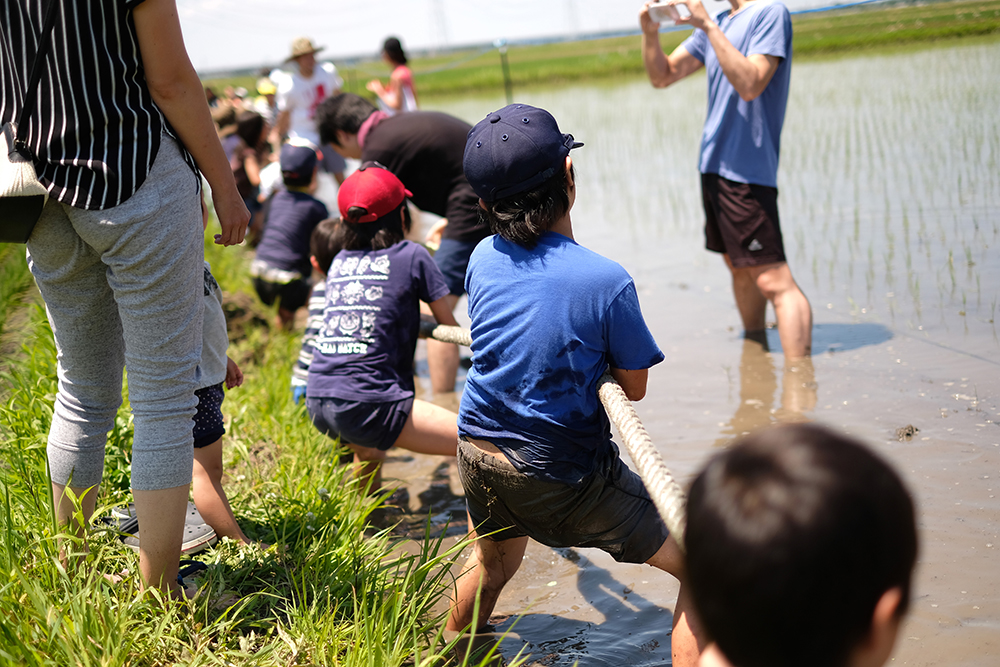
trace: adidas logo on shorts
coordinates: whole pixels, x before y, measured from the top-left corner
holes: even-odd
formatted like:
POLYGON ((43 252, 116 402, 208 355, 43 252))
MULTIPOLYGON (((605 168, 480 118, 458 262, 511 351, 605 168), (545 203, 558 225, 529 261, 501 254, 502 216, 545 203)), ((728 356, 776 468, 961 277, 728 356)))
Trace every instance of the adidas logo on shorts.
POLYGON ((757 239, 753 239, 749 245, 747 250, 754 252, 762 250, 764 247, 757 239))

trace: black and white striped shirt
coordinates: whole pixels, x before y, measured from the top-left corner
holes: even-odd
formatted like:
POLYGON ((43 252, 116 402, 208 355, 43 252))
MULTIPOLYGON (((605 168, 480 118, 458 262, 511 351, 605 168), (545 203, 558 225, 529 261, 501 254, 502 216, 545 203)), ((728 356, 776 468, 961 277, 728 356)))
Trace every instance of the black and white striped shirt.
MULTIPOLYGON (((78 208, 97 210, 111 208, 129 199, 146 180, 159 148, 162 130, 176 137, 150 95, 146 82, 131 10, 144 0, 0 0, 0 121, 17 120, 31 70, 48 1, 59 2, 48 55, 40 78, 35 107, 26 126, 18 130, 33 152, 38 176, 56 200, 78 208)), ((198 171, 189 153, 182 151, 197 177, 198 171)))

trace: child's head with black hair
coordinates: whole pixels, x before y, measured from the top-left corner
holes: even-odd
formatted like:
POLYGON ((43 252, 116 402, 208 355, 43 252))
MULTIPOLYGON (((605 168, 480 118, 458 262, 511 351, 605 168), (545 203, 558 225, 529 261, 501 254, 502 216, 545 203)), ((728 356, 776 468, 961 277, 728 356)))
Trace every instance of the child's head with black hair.
POLYGON ((687 506, 687 575, 695 607, 708 633, 733 667, 848 667, 883 664, 891 652, 901 618, 907 609, 918 546, 913 501, 899 476, 889 465, 862 444, 819 426, 799 424, 764 430, 744 438, 712 459, 692 484, 687 506))
POLYGON ((410 226, 410 217, 405 198, 413 196, 394 174, 376 162, 369 162, 364 164, 341 184, 338 193, 338 207, 341 214, 340 236, 343 250, 377 250, 387 248, 404 240, 410 226))
POLYGON ((236 117, 236 133, 248 147, 256 149, 260 146, 265 138, 265 130, 266 122, 263 116, 255 111, 247 109, 238 113, 236 117))
POLYGON ((343 226, 341 218, 330 218, 320 222, 313 231, 310 238, 310 256, 315 260, 314 267, 326 276, 335 257, 343 247, 343 226))
POLYGON ((481 214, 493 232, 512 242, 527 248, 534 247, 541 235, 568 213, 572 205, 571 191, 575 182, 575 173, 568 157, 570 150, 582 146, 571 134, 561 133, 555 120, 546 110, 516 103, 492 113, 470 130, 464 156, 464 168, 466 177, 481 200, 481 214))

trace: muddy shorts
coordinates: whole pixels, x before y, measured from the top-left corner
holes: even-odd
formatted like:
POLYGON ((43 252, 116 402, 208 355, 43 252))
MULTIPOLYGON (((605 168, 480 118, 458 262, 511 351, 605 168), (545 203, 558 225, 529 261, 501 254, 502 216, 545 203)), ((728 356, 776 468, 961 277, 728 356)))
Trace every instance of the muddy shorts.
POLYGON ((376 403, 352 401, 329 397, 307 398, 306 403, 307 410, 313 423, 319 431, 332 438, 340 438, 342 443, 377 449, 383 451, 390 449, 398 438, 405 425, 413 406, 414 398, 410 397, 402 400, 376 403))
POLYGON ((763 265, 786 261, 777 208, 777 189, 772 187, 735 182, 714 174, 702 174, 703 203, 706 216, 705 236, 707 250, 727 254, 733 266, 738 268, 763 265))
POLYGON ((551 547, 595 547, 604 550, 619 562, 644 563, 658 551, 669 534, 638 475, 625 466, 615 451, 604 464, 578 487, 534 479, 517 471, 506 459, 495 457, 460 437, 457 455, 459 473, 465 492, 469 513, 478 533, 496 541, 526 536, 551 547))
POLYGON ((194 420, 193 436, 194 440, 194 448, 202 448, 212 444, 221 438, 225 433, 224 421, 221 406, 224 399, 223 383, 215 385, 196 390, 195 394, 199 400, 194 420))

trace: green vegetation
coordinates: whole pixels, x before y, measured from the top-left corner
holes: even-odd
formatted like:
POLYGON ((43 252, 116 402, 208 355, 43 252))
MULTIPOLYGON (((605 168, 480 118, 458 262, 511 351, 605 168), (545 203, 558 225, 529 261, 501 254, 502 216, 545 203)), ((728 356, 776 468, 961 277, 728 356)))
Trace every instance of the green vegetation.
MULTIPOLYGON (((101 575, 137 571, 137 556, 123 546, 111 529, 96 521, 87 545, 59 532, 51 511, 44 450, 56 389, 54 344, 42 305, 25 266, 24 246, 0 244, 0 315, 17 314, 18 330, 7 334, 0 378, 0 483, 0 665, 326 665, 365 666, 475 664, 475 660, 454 650, 442 637, 444 597, 451 582, 451 565, 463 543, 447 547, 441 538, 430 537, 414 542, 371 524, 381 502, 360 495, 347 467, 337 465, 340 446, 314 431, 302 406, 292 404, 288 373, 297 353, 298 337, 266 327, 275 313, 261 311, 244 291, 249 250, 207 244, 205 252, 227 296, 233 343, 230 352, 248 377, 244 386, 228 393, 223 412, 231 419, 225 439, 227 490, 238 519, 250 537, 276 546, 266 550, 227 540, 198 557, 210 566, 197 580, 200 596, 186 605, 139 594, 135 573, 112 585, 101 575), (59 563, 57 538, 78 554, 88 547, 90 555, 65 570, 59 563)), ((106 516, 111 507, 128 501, 132 422, 126 401, 108 441, 105 473, 96 517, 106 516)))
MULTIPOLYGON (((1000 34, 1000 0, 979 0, 893 5, 876 5, 793 16, 795 59, 853 52, 859 50, 892 50, 906 45, 980 36, 995 38, 1000 34)), ((630 36, 529 46, 508 46, 507 53, 513 86, 517 88, 542 84, 558 84, 580 80, 642 75, 644 71, 640 51, 640 37, 630 36)), ((444 56, 415 58, 410 62, 421 99, 480 91, 503 91, 504 83, 499 51, 495 48, 453 52, 444 56)), ((339 67, 348 91, 370 96, 363 86, 372 77, 387 78, 389 71, 384 62, 374 61, 339 67)), ((252 76, 204 81, 219 91, 227 85, 243 86, 253 91, 255 80, 252 76)), ((669 52, 691 33, 685 30, 661 33, 661 45, 669 52)))

